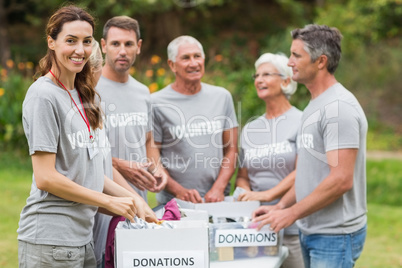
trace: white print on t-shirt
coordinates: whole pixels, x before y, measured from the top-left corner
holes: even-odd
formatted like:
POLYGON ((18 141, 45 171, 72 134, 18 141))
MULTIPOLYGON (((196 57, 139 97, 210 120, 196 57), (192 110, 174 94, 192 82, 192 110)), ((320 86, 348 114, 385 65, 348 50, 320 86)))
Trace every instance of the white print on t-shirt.
MULTIPOLYGON (((338 120, 334 120, 330 123, 330 119, 339 118, 339 101, 337 100, 325 105, 325 111, 323 114, 319 108, 304 119, 301 128, 301 134, 298 136, 297 143, 298 148, 304 148, 309 153, 317 159, 327 164, 328 164, 327 157, 325 151, 327 149, 333 150, 338 149, 339 145, 338 146, 339 137, 338 139, 339 131, 338 120), (326 124, 323 128, 325 132, 321 137, 318 137, 317 123, 322 122, 324 115, 326 124), (328 147, 324 148, 320 151, 320 146, 318 143, 318 148, 314 148, 314 144, 318 140, 314 141, 314 137, 319 138, 318 142, 319 144, 320 139, 325 140, 328 147)), ((331 166, 338 166, 337 158, 333 158, 336 159, 330 163, 331 166)))
POLYGON ((79 148, 101 148, 104 155, 105 155, 109 154, 111 150, 111 146, 109 141, 105 135, 104 132, 100 133, 99 129, 94 130, 96 131, 91 130, 92 134, 94 137, 94 142, 89 141, 89 134, 87 129, 83 129, 78 131, 74 133, 67 134, 67 137, 70 143, 72 149, 79 148))
POLYGON ((133 112, 131 113, 120 113, 107 115, 105 119, 105 124, 107 128, 112 128, 130 126, 146 126, 148 122, 148 117, 147 113, 141 112, 133 112))
POLYGON ((249 159, 265 157, 274 154, 276 155, 281 154, 293 152, 291 144, 287 140, 285 141, 261 146, 256 148, 246 149, 245 152, 245 159, 249 159))
POLYGON ((74 133, 68 134, 67 135, 69 141, 72 148, 73 149, 77 148, 75 147, 82 148, 88 148, 88 147, 90 144, 89 137, 89 133, 87 129, 85 130, 80 130, 74 133))
POLYGON ((182 139, 183 137, 187 138, 188 137, 192 137, 205 135, 209 135, 215 133, 221 132, 223 129, 222 122, 218 120, 215 120, 211 121, 205 121, 197 123, 188 124, 187 126, 183 124, 183 125, 174 126, 169 128, 169 130, 171 134, 174 139, 182 139))
POLYGON ((297 138, 297 144, 298 148, 309 148, 314 149, 314 136, 311 134, 305 134, 307 133, 300 135, 297 138))

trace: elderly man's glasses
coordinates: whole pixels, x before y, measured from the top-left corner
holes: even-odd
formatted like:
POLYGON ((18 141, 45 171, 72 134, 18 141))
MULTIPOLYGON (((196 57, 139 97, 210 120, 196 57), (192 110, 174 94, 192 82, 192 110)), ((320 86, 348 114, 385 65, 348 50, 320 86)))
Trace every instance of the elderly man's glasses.
MULTIPOLYGON (((273 76, 278 76, 283 77, 285 76, 279 73, 262 73, 261 76, 263 78, 267 78, 273 76)), ((252 75, 252 78, 255 80, 260 77, 260 74, 256 74, 252 75)))

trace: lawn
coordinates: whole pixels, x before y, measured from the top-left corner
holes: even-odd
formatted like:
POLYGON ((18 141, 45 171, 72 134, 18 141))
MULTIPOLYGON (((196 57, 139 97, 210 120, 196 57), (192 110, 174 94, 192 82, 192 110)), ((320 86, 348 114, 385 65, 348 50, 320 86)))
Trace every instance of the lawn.
MULTIPOLYGON (((402 191, 402 160, 368 160, 367 165, 368 191, 368 235, 363 253, 355 267, 367 268, 402 267, 402 244, 400 241, 402 237, 402 198, 400 194, 402 191)), ((0 267, 5 268, 14 268, 18 266, 17 257, 17 236, 16 231, 18 227, 19 214, 29 194, 31 179, 31 168, 29 158, 18 154, 0 153, 0 183, 1 187, 0 204, 1 217, 0 230, 1 234, 0 247, 0 267)), ((151 206, 155 205, 154 195, 149 195, 151 206)))

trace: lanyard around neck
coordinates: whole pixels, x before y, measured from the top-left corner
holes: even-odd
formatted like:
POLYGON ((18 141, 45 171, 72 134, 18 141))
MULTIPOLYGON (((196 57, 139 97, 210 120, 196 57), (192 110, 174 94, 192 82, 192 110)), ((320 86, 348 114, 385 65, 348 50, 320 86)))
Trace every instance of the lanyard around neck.
POLYGON ((81 112, 68 89, 63 85, 59 79, 55 76, 51 70, 49 70, 49 71, 52 75, 62 87, 66 90, 81 116, 88 128, 89 134, 89 138, 92 143, 94 140, 94 138, 92 134, 91 133, 89 121, 87 118, 86 112, 84 108, 82 100, 80 96, 80 94, 77 89, 77 93, 79 97, 82 107, 82 108, 84 112, 84 116, 81 112))

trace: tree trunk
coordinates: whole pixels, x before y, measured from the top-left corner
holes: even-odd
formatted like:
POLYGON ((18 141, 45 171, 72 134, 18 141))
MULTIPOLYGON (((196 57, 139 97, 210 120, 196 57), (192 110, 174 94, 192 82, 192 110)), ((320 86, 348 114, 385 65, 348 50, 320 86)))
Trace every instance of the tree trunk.
POLYGON ((315 3, 317 7, 323 8, 325 3, 325 0, 315 0, 315 3))
POLYGON ((157 53, 162 51, 166 51, 167 45, 175 38, 182 34, 182 30, 180 22, 180 16, 179 11, 175 10, 170 11, 165 13, 157 13, 150 16, 144 17, 146 25, 143 26, 146 30, 144 34, 144 40, 142 52, 143 51, 145 55, 152 51, 157 53))
POLYGON ((6 64, 7 60, 11 58, 11 55, 9 43, 8 28, 7 13, 5 7, 5 2, 4 0, 0 0, 0 65, 4 68, 8 68, 6 64))

